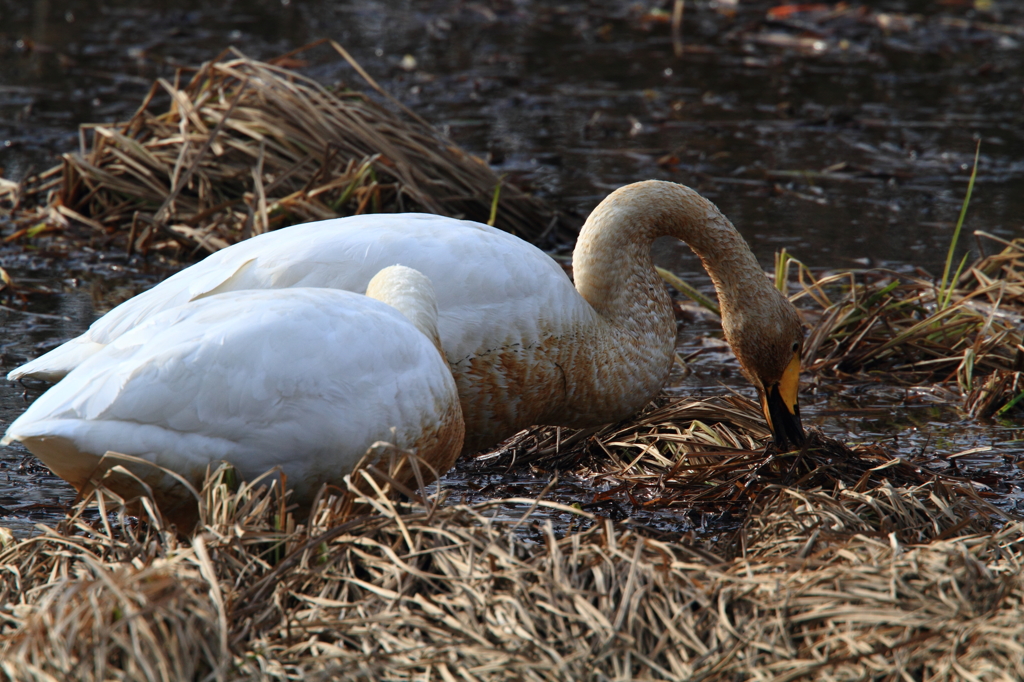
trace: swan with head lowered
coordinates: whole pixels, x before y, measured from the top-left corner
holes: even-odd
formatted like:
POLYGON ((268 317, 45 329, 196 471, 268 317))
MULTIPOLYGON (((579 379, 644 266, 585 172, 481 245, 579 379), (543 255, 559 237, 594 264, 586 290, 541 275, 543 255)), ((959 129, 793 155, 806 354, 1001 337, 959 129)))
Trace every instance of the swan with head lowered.
MULTIPOLYGON (((80 490, 88 486, 108 450, 142 459, 174 472, 200 488, 208 466, 226 460, 243 478, 250 481, 276 466, 285 474, 295 502, 307 509, 323 483, 344 487, 343 479, 376 441, 384 441, 416 454, 425 465, 423 475, 448 471, 461 452, 464 429, 456 386, 439 344, 435 298, 428 278, 409 268, 394 265, 372 278, 366 295, 322 288, 248 290, 210 296, 152 315, 90 356, 38 399, 8 429, 3 442, 19 441, 55 472, 80 490)), ((193 497, 171 477, 150 466, 132 470, 149 486, 168 519, 189 519, 193 497)), ((137 484, 115 472, 103 484, 126 497, 133 497, 137 484)), ((411 469, 405 469, 404 485, 416 488, 411 469)))
POLYGON ((670 298, 651 261, 651 244, 661 235, 685 241, 702 261, 717 290, 725 334, 745 374, 759 392, 764 412, 778 447, 803 443, 797 398, 803 330, 796 310, 768 279, 739 233, 713 204, 688 187, 664 181, 644 181, 617 189, 596 207, 581 230, 573 256, 575 286, 551 257, 523 240, 486 225, 426 214, 377 214, 329 220, 281 229, 226 248, 105 314, 82 335, 9 373, 9 378, 36 377, 53 381, 154 314, 208 296, 249 288, 327 287, 362 292, 374 272, 397 263, 422 271, 433 283, 437 296, 441 343, 456 379, 466 424, 465 452, 486 448, 530 425, 591 426, 623 419, 643 407, 665 384, 674 356, 676 329, 670 298))

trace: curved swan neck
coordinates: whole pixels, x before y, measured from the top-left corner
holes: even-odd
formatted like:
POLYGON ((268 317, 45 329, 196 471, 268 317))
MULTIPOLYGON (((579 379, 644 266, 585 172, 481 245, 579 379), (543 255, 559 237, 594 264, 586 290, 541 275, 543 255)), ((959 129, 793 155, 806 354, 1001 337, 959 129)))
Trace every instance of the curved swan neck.
POLYGON ((382 269, 368 282, 366 295, 393 307, 401 313, 443 353, 438 328, 438 312, 435 292, 429 279, 417 270, 403 266, 396 265, 382 269))
POLYGON ((603 317, 614 319, 636 307, 638 295, 647 300, 664 298, 664 305, 669 305, 664 289, 652 265, 650 254, 652 242, 660 236, 672 236, 686 242, 701 260, 716 287, 724 318, 737 309, 747 291, 771 286, 742 237, 715 205, 686 186, 663 181, 646 181, 623 187, 609 195, 592 213, 581 231, 573 259, 575 283, 578 291, 603 317))

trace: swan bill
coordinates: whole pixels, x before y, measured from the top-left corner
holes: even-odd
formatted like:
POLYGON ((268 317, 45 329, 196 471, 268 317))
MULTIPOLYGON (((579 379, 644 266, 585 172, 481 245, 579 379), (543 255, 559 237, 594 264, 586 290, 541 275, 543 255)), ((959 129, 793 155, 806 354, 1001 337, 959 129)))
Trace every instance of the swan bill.
POLYGON ((765 388, 762 394, 762 407, 776 445, 781 450, 788 449, 791 445, 795 448, 804 445, 805 437, 800 418, 798 399, 800 364, 799 353, 795 353, 780 380, 765 388))

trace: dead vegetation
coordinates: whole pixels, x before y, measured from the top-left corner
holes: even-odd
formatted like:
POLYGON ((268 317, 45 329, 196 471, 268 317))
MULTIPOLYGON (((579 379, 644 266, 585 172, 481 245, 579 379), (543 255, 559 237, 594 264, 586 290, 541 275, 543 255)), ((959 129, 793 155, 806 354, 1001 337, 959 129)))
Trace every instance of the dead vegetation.
MULTIPOLYGON (((91 124, 80 127, 80 150, 63 156, 63 165, 27 179, 23 186, 6 181, 0 186, 0 198, 10 211, 39 204, 38 210, 18 213, 21 228, 5 239, 9 241, 60 229, 70 221, 87 226, 108 245, 116 243, 143 254, 154 245, 181 245, 192 252, 212 252, 245 238, 291 224, 371 212, 421 211, 488 222, 496 200, 496 226, 534 241, 553 234, 560 219, 540 201, 505 183, 481 160, 465 152, 395 100, 389 109, 363 92, 347 89, 330 89, 288 67, 300 64, 294 56, 318 43, 268 62, 254 61, 235 51, 204 64, 190 76, 181 70, 173 81, 158 79, 132 119, 120 124, 91 124)), ((330 43, 381 97, 388 97, 340 46, 330 43)))
POLYGON ((793 299, 811 298, 816 305, 808 312, 815 317, 805 345, 804 362, 809 372, 840 377, 858 373, 885 373, 887 381, 914 384, 954 382, 963 398, 963 409, 973 417, 988 417, 1011 410, 1022 395, 1021 372, 1024 368, 1024 339, 1020 322, 1024 304, 1024 240, 1007 241, 979 231, 976 235, 997 246, 998 251, 975 262, 944 290, 929 278, 879 270, 837 273, 817 278, 801 265, 798 269, 799 292, 793 299))
POLYGON ((327 497, 305 525, 289 521, 277 486, 244 485, 232 492, 224 468, 208 478, 200 532, 186 540, 162 529, 156 512, 139 520, 109 513, 113 500, 97 491, 100 518, 83 513, 84 504, 56 528, 42 527, 34 538, 7 542, 0 554, 0 667, 9 679, 282 680, 331 679, 601 680, 794 679, 1014 679, 1022 676, 1022 525, 1004 522, 991 509, 936 482, 910 487, 881 486, 867 491, 816 492, 772 487, 741 531, 696 545, 645 536, 573 507, 535 499, 521 520, 496 517, 501 500, 471 506, 399 505, 380 495, 359 500, 376 508, 370 517, 345 514, 341 497, 327 497), (529 521, 537 505, 577 520, 581 530, 571 533, 529 521))
MULTIPOLYGON (((614 501, 630 516, 644 512, 678 511, 694 518, 723 517, 742 520, 755 513, 766 492, 784 486, 838 495, 850 491, 860 493, 886 486, 914 487, 940 481, 956 494, 985 505, 984 498, 996 500, 999 496, 986 485, 976 486, 969 477, 971 472, 958 470, 954 462, 932 454, 897 452, 879 443, 848 446, 812 430, 804 449, 782 453, 763 446, 769 435, 758 404, 739 395, 716 398, 658 398, 639 414, 623 422, 598 429, 578 430, 542 426, 522 432, 495 452, 478 457, 460 473, 465 476, 527 470, 568 472, 585 480, 596 490, 590 499, 580 501, 583 509, 601 508, 601 502, 614 501)), ((974 473, 992 484, 985 471, 974 473)))

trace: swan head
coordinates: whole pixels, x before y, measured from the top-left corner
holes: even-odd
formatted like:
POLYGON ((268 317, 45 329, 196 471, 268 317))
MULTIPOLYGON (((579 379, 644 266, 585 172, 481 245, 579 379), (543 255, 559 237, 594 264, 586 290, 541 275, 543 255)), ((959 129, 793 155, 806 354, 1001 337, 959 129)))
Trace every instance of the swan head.
POLYGON ((776 288, 770 286, 752 294, 741 310, 723 311, 723 328, 745 375, 758 390, 762 409, 771 431, 776 445, 780 450, 803 445, 805 437, 799 414, 798 394, 804 331, 799 317, 794 307, 776 288))
POLYGON ((366 295, 394 307, 414 324, 416 328, 430 339, 440 351, 441 345, 438 327, 438 312, 435 291, 429 278, 417 270, 402 265, 393 265, 380 270, 369 282, 367 286, 366 295))

